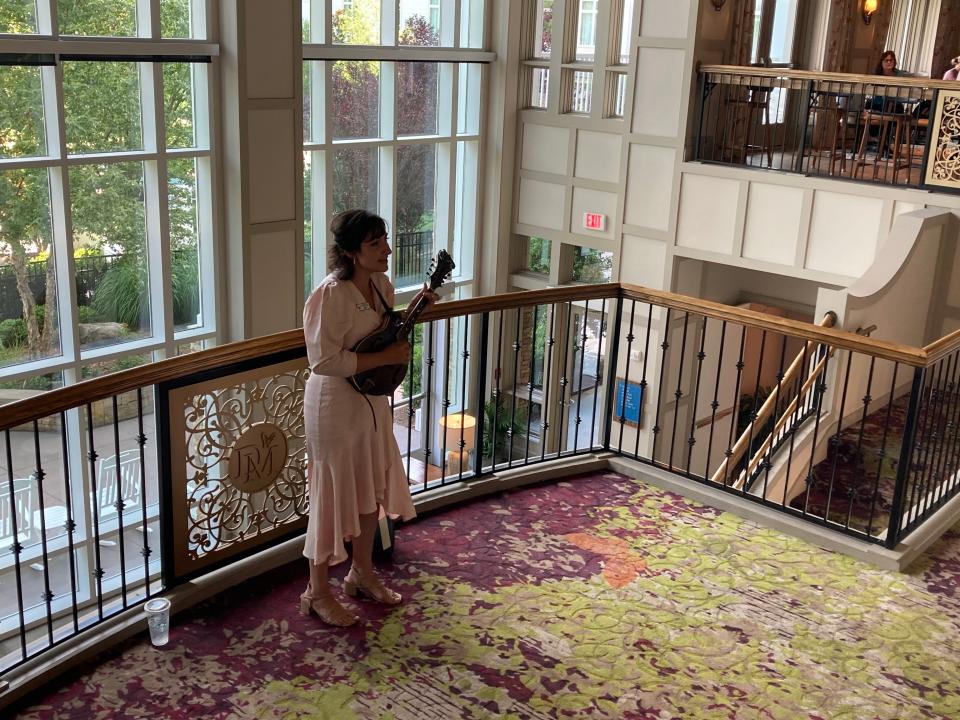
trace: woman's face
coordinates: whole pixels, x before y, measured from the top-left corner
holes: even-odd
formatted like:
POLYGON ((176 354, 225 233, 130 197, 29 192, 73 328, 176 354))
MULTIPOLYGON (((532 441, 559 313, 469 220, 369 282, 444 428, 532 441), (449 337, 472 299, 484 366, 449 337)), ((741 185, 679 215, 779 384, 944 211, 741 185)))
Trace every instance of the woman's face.
POLYGON ((882 69, 884 74, 892 74, 896 69, 896 57, 892 54, 887 54, 882 57, 881 63, 882 69))
POLYGON ((392 253, 386 234, 371 237, 361 243, 359 250, 351 253, 356 265, 370 273, 388 271, 388 258, 392 253))

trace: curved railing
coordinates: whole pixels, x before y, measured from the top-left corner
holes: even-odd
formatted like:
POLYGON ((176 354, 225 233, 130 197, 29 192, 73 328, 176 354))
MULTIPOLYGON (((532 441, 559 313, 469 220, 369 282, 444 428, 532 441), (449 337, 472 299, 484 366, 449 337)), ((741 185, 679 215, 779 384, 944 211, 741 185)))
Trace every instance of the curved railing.
MULTIPOLYGON (((712 302, 628 284, 570 286, 442 303, 425 312, 414 336, 416 363, 393 399, 394 425, 414 497, 435 507, 449 493, 482 489, 485 479, 539 464, 569 465, 576 456, 630 458, 869 543, 893 547, 957 494, 960 331, 920 349, 712 302), (764 432, 758 411, 772 392, 787 402, 812 388, 784 382, 787 366, 808 342, 825 348, 813 406, 805 420, 764 432), (757 463, 752 489, 733 483, 734 468, 718 480, 715 470, 731 460, 738 423, 752 428, 741 464, 758 455, 773 431, 781 447, 779 464, 757 463), (863 481, 851 486, 844 453, 852 454, 863 481), (820 458, 824 445, 844 450, 820 458)), ((0 600, 0 671, 12 679, 17 668, 153 596, 303 532, 306 495, 302 392, 307 372, 302 331, 292 330, 115 373, 4 406, 0 420, 5 464, 0 484, 0 544, 13 549, 0 562, 5 595, 0 600)))

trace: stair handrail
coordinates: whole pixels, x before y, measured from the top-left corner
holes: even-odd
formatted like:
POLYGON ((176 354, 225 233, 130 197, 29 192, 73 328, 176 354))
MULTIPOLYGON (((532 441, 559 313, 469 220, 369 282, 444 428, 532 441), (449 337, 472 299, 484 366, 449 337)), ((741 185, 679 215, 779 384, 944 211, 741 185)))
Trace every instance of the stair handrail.
MULTIPOLYGON (((778 399, 778 393, 774 392, 769 395, 756 413, 748 426, 731 448, 729 454, 724 459, 711 477, 711 482, 718 483, 723 483, 729 468, 736 465, 747 450, 753 436, 754 428, 758 425, 762 425, 774 409, 778 399)), ((809 351, 814 341, 808 340, 802 349, 793 360, 777 386, 789 385, 797 376, 805 358, 809 357, 809 351)), ((828 311, 818 325, 825 328, 832 328, 836 322, 837 317, 835 313, 828 311)))

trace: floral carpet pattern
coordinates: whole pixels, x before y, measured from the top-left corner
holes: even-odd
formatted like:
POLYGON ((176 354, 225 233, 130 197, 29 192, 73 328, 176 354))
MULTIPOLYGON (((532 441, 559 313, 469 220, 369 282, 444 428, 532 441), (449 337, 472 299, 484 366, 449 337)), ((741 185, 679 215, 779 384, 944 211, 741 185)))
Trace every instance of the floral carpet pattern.
POLYGON ((399 528, 396 554, 382 572, 407 599, 396 609, 358 602, 363 624, 344 630, 331 629, 294 611, 305 582, 305 565, 296 562, 175 617, 169 645, 155 650, 142 636, 23 707, 18 718, 156 718, 453 720, 460 718, 550 718, 852 720, 960 717, 960 527, 950 532, 904 574, 886 572, 608 471, 520 490, 433 515, 399 528))

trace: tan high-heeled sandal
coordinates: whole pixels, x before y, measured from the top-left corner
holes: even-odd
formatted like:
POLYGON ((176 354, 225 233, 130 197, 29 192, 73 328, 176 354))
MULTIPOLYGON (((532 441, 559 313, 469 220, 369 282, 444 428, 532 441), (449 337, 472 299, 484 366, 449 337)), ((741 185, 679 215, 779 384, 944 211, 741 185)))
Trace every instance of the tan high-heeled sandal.
POLYGON ((327 594, 316 596, 312 594, 312 589, 308 586, 307 591, 300 596, 299 612, 308 617, 311 613, 316 615, 320 620, 329 625, 337 627, 349 627, 358 622, 358 618, 337 601, 332 594, 327 594))
POLYGON ((375 601, 389 605, 396 605, 402 603, 402 595, 387 587, 372 572, 369 576, 363 575, 353 565, 343 582, 343 590, 348 596, 355 597, 363 595, 375 601))

